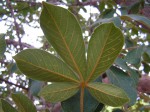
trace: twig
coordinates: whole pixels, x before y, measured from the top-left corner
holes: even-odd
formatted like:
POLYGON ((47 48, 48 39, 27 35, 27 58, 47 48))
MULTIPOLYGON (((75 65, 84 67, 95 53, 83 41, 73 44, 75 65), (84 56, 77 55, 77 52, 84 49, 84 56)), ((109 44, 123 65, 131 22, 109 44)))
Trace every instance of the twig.
POLYGON ((6 0, 9 10, 10 8, 11 15, 14 20, 14 24, 16 29, 16 33, 18 38, 18 40, 20 47, 21 51, 23 48, 22 47, 20 33, 19 34, 20 30, 19 32, 19 26, 16 20, 16 18, 14 14, 14 10, 11 4, 10 0, 6 0))
MULTIPOLYGON (((92 0, 85 2, 80 2, 79 0, 75 0, 77 1, 75 3, 71 3, 67 4, 61 1, 62 2, 48 2, 54 5, 60 5, 73 6, 80 6, 93 5, 97 5, 97 1, 98 2, 101 0, 96 0, 90 1, 92 0)), ((15 0, 15 2, 25 2, 31 5, 31 6, 35 6, 36 5, 40 6, 43 5, 39 2, 23 1, 21 0, 15 0)))
POLYGON ((83 6, 90 5, 97 6, 97 2, 99 2, 99 0, 92 0, 94 1, 91 0, 90 1, 84 2, 76 2, 75 4, 71 4, 69 5, 76 6, 83 6))
POLYGON ((28 91, 28 88, 25 87, 20 85, 15 84, 6 80, 2 78, 0 78, 0 81, 2 81, 10 85, 14 85, 15 86, 23 89, 27 91, 28 91))
POLYGON ((29 48, 33 48, 35 47, 26 43, 21 42, 21 43, 18 42, 14 40, 10 39, 6 39, 6 44, 8 45, 12 44, 15 48, 16 47, 21 44, 22 48, 26 48, 24 47, 29 48))
POLYGON ((130 47, 123 49, 125 50, 129 50, 130 51, 139 47, 140 46, 132 46, 134 47, 130 47))
POLYGON ((43 5, 39 2, 26 1, 20 0, 15 0, 15 2, 18 2, 27 3, 31 6, 41 6, 43 5))

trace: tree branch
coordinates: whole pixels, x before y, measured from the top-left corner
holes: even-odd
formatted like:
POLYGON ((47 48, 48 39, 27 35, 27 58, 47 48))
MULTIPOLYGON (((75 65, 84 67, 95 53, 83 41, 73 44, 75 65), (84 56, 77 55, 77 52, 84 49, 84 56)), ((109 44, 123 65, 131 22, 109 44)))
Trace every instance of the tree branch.
POLYGON ((12 46, 16 47, 21 44, 22 48, 26 48, 24 47, 29 48, 33 48, 35 47, 26 43, 21 42, 20 44, 18 41, 17 41, 10 39, 6 39, 6 44, 9 45, 14 45, 12 46))
MULTIPOLYGON (((100 0, 91 0, 84 2, 80 2, 79 0, 75 0, 77 1, 75 3, 71 3, 67 4, 61 1, 62 2, 48 2, 54 5, 60 5, 73 6, 80 6, 93 5, 97 5, 97 2, 100 2, 100 0)), ((30 4, 32 6, 39 5, 37 6, 41 6, 43 5, 39 2, 23 1, 21 0, 15 0, 15 2, 24 2, 30 4)))
POLYGON ((18 40, 20 47, 21 51, 23 48, 22 47, 20 33, 19 26, 16 20, 16 18, 14 14, 14 10, 11 4, 10 0, 6 0, 6 2, 11 13, 12 18, 14 19, 14 23, 16 30, 16 34, 18 38, 18 40))
POLYGON ((0 81, 2 81, 10 85, 14 85, 15 86, 23 89, 27 91, 28 91, 28 88, 25 87, 20 85, 15 84, 6 80, 2 78, 0 78, 0 81))
POLYGON ((20 2, 29 4, 31 6, 41 6, 43 5, 39 2, 26 1, 20 0, 15 0, 15 2, 20 2))

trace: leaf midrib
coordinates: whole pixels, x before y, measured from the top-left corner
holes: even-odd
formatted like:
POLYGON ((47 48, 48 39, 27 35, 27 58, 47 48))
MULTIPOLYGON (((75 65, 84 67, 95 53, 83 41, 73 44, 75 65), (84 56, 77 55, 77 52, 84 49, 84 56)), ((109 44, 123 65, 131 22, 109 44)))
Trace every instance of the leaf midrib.
POLYGON ((96 91, 100 91, 100 92, 109 96, 110 96, 122 99, 126 99, 126 98, 114 96, 114 95, 106 93, 103 91, 96 88, 92 86, 87 85, 89 86, 87 87, 94 89, 96 91))
POLYGON ((102 55, 104 51, 103 51, 105 47, 109 37, 112 27, 108 29, 110 29, 110 30, 106 39, 105 43, 99 56, 94 67, 89 76, 89 77, 86 82, 90 82, 89 81, 93 75, 93 73, 94 73, 97 66, 98 66, 99 60, 100 60, 102 55))
POLYGON ((37 66, 31 63, 25 61, 21 59, 15 59, 17 60, 25 63, 30 65, 41 69, 45 71, 49 72, 53 74, 55 74, 64 78, 69 79, 69 80, 74 82, 78 83, 80 82, 76 80, 69 77, 65 77, 65 76, 59 73, 52 71, 48 69, 43 68, 39 66, 37 66))
POLYGON ((79 69, 79 68, 76 63, 74 58, 73 57, 71 52, 64 38, 64 37, 61 32, 54 18, 49 11, 45 5, 45 7, 50 16, 53 20, 57 29, 58 29, 59 34, 60 32, 60 37, 61 37, 64 43, 66 48, 68 51, 71 58, 76 69, 81 80, 82 82, 84 80, 82 74, 79 69))

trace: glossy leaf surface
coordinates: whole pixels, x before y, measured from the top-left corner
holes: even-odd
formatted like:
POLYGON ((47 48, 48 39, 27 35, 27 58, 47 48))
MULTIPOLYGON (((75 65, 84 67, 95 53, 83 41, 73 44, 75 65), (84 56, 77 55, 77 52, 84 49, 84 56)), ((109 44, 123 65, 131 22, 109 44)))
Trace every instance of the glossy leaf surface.
POLYGON ((19 111, 24 112, 37 112, 36 109, 36 108, 31 101, 30 99, 29 101, 29 98, 21 93, 15 93, 17 94, 12 94, 12 98, 16 104, 19 110, 19 111))
POLYGON ((88 84, 88 89, 93 97, 100 102, 107 105, 114 106, 121 106, 129 101, 129 99, 125 92, 120 88, 119 88, 116 86, 110 84, 106 84, 95 82, 91 83, 88 84))
POLYGON ((47 101, 52 102, 64 101, 65 100, 74 95, 79 89, 79 85, 71 83, 53 83, 49 85, 48 85, 41 90, 39 94, 40 96, 44 97, 47 101))
POLYGON ((1 98, 2 107, 4 112, 18 112, 15 108, 10 105, 12 104, 10 104, 6 101, 2 99, 1 98))
POLYGON ((27 49, 17 54, 14 58, 16 60, 17 64, 17 65, 21 71, 29 77, 37 80, 48 81, 54 81, 58 82, 63 81, 71 81, 78 82, 77 79, 77 78, 74 74, 69 68, 66 64, 59 59, 47 52, 42 50, 34 49, 27 49))
POLYGON ((97 28, 95 30, 89 42, 88 52, 87 57, 87 64, 88 72, 87 70, 88 75, 87 77, 87 81, 91 81, 96 79, 99 75, 106 71, 113 63, 120 52, 124 43, 124 38, 122 33, 120 29, 116 27, 113 23, 106 23, 101 25, 97 28))
POLYGON ((82 32, 78 22, 77 21, 73 14, 71 13, 67 10, 63 8, 52 5, 45 2, 43 2, 43 8, 40 19, 40 24, 43 31, 47 39, 53 46, 57 52, 68 65, 69 65, 77 72, 81 79, 82 81, 82 75, 86 74, 85 73, 86 62, 85 57, 85 47, 82 35, 82 32))

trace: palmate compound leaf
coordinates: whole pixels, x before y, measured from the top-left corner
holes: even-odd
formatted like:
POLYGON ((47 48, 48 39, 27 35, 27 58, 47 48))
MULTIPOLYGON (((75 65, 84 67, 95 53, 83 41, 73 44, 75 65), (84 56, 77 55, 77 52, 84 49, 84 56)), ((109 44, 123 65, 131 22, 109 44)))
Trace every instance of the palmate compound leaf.
POLYGON ((67 10, 63 8, 49 4, 45 2, 43 2, 43 9, 40 18, 40 24, 43 31, 48 41, 50 42, 57 52, 65 62, 73 68, 77 73, 82 81, 83 81, 84 78, 83 77, 85 76, 86 68, 85 47, 82 35, 82 32, 78 22, 73 14, 67 10))
POLYGON ((74 73, 72 72, 66 64, 59 59, 53 55, 45 51, 37 49, 29 49, 22 51, 15 56, 14 58, 16 61, 17 65, 22 72, 23 73, 29 77, 34 79, 43 81, 58 82, 65 82, 63 81, 69 82, 73 81, 74 82, 78 82, 78 80, 74 73))
POLYGON ((129 99, 125 92, 120 88, 119 88, 116 86, 110 84, 106 84, 95 82, 91 83, 88 84, 88 89, 93 97, 97 99, 100 102, 107 105, 114 106, 121 106, 126 103, 129 102, 129 99))
POLYGON ((56 82, 58 83, 53 83, 44 87, 40 92, 39 95, 45 98, 47 101, 52 102, 54 103, 59 101, 63 101, 69 98, 75 94, 79 89, 79 84, 72 83, 60 82, 56 82))
POLYGON ((103 24, 96 28, 89 42, 88 52, 87 57, 87 79, 86 77, 87 82, 95 80, 95 79, 109 68, 113 63, 117 57, 121 50, 123 46, 124 42, 124 38, 122 33, 120 29, 116 27, 113 23, 105 23, 107 24, 103 24))
POLYGON ((12 98, 17 106, 19 111, 20 112, 37 112, 36 109, 36 108, 33 104, 31 100, 26 96, 21 93, 15 93, 17 94, 12 94, 12 98))
MULTIPOLYGON (((12 106, 10 105, 12 104, 10 104, 6 101, 2 99, 1 98, 2 107, 3 111, 6 112, 19 112, 12 106)), ((1 111, 0 110, 0 112, 1 112, 1 111)))

